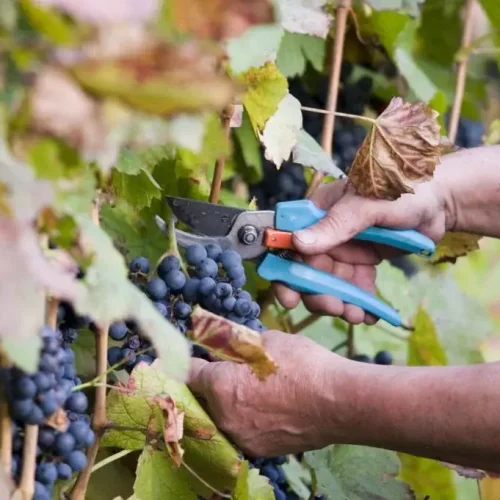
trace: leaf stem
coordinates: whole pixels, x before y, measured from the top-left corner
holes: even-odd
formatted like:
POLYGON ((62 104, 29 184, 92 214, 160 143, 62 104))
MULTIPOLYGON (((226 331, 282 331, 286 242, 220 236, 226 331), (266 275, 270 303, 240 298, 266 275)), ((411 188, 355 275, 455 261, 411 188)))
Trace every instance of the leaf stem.
POLYGON ((377 124, 376 119, 364 116, 334 111, 322 110, 324 109, 302 106, 301 107, 302 110, 316 113, 329 115, 332 114, 336 116, 350 118, 359 120, 364 121, 373 125, 377 124))
POLYGON ((19 488, 22 495, 25 500, 31 500, 33 496, 34 490, 37 443, 39 426, 31 425, 26 425, 25 430, 23 452, 23 464, 19 488))
MULTIPOLYGON (((218 203, 220 192, 222 180, 224 166, 226 158, 225 155, 221 155, 217 160, 215 169, 212 181, 210 195, 208 200, 212 203, 218 203)), ((226 139, 229 140, 230 134, 230 125, 234 107, 232 103, 222 112, 222 120, 226 139)))
MULTIPOLYGON (((332 66, 330 74, 327 108, 328 112, 323 125, 321 145, 327 155, 331 157, 332 149, 332 144, 335 122, 335 115, 334 113, 336 109, 340 84, 341 68, 342 63, 347 20, 352 7, 352 0, 339 0, 336 7, 335 29, 334 46, 332 54, 332 66)), ((322 181, 324 174, 317 171, 314 175, 305 197, 310 196, 322 181)))
POLYGON ((348 325, 347 338, 347 355, 348 359, 353 357, 355 353, 354 338, 354 325, 350 324, 348 325))
POLYGON ((182 464, 189 472, 205 486, 215 493, 216 494, 223 498, 226 498, 231 499, 233 495, 223 493, 219 491, 208 483, 202 478, 183 461, 182 464))
MULTIPOLYGON (((95 433, 95 438, 94 442, 87 452, 87 466, 79 475, 77 480, 71 492, 70 498, 73 500, 85 500, 86 492, 90 478, 91 473, 98 451, 103 428, 107 422, 106 409, 106 384, 96 386, 94 411, 92 419, 92 423, 95 433)), ((97 377, 106 380, 107 368, 108 334, 109 325, 98 325, 95 333, 96 345, 96 367, 97 377)), ((99 226, 99 207, 98 202, 94 203, 91 215, 94 223, 99 226)))
POLYGON ((345 340, 339 343, 331 349, 331 352, 337 352, 341 349, 347 346, 347 340, 345 340))
POLYGON ((94 465, 91 472, 92 473, 96 472, 96 471, 112 462, 120 459, 129 454, 133 452, 135 450, 130 450, 126 449, 112 455, 102 460, 94 465))
POLYGON ((3 400, 0 404, 0 439, 1 453, 0 458, 1 464, 7 476, 11 476, 12 452, 12 435, 11 422, 9 414, 7 402, 3 400))
POLYGON ((316 314, 311 314, 307 316, 307 317, 295 324, 292 324, 290 329, 291 333, 295 334, 300 332, 304 329, 310 326, 320 319, 321 317, 320 315, 316 314))
MULTIPOLYGON (((455 144, 457 134, 465 88, 467 72, 469 60, 469 55, 465 54, 457 64, 457 73, 455 93, 448 129, 448 138, 455 144)), ((464 11, 464 27, 462 36, 461 49, 468 47, 471 43, 473 23, 474 16, 472 15, 472 11, 475 5, 476 0, 466 0, 464 11)))

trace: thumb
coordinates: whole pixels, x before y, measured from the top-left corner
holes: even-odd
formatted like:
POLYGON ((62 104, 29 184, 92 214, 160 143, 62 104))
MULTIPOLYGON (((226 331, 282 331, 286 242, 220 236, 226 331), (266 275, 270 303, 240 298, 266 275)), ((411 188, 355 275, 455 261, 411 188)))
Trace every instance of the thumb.
POLYGON ((314 225, 306 229, 298 231, 293 234, 293 243, 298 252, 307 255, 314 255, 326 252, 339 245, 352 239, 355 235, 374 224, 377 204, 377 201, 357 196, 347 196, 331 207, 326 216, 314 225))
POLYGON ((205 360, 198 358, 191 358, 190 369, 189 371, 187 384, 192 392, 199 395, 203 395, 205 393, 209 390, 209 374, 211 366, 210 367, 211 363, 205 360))

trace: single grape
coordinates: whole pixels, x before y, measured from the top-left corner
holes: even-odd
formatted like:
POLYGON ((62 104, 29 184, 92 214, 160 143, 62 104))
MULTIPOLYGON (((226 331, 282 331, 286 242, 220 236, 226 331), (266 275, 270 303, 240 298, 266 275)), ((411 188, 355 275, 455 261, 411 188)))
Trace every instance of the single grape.
POLYGON ((200 280, 198 291, 200 295, 204 296, 208 296, 209 295, 214 291, 216 287, 216 283, 214 279, 210 277, 205 277, 200 280))
POLYGON ((122 349, 117 346, 113 346, 108 349, 107 356, 108 363, 111 367, 112 366, 118 363, 122 360, 122 349))
POLYGON ((220 246, 215 244, 209 244, 205 246, 205 249, 207 253, 208 258, 209 258, 215 261, 218 261, 222 252, 222 250, 220 246))
POLYGON ((153 305, 162 316, 167 317, 168 315, 168 309, 166 305, 164 303, 160 302, 154 302, 153 305))
POLYGON ((49 417, 54 414, 54 413, 59 407, 57 399, 55 390, 49 390, 39 396, 39 404, 42 411, 45 417, 49 417))
POLYGON ((38 372, 33 376, 33 380, 37 387, 38 391, 43 391, 47 390, 52 386, 52 382, 51 377, 47 374, 43 372, 38 372))
POLYGON ((252 298, 249 292, 245 291, 240 291, 237 295, 237 299, 240 299, 248 301, 248 302, 252 302, 252 298))
POLYGON ((219 258, 219 260, 225 269, 226 269, 231 266, 236 265, 241 265, 242 261, 241 257, 238 252, 237 252, 233 250, 227 250, 223 251, 219 258))
POLYGON ((236 303, 236 298, 234 297, 228 297, 223 300, 222 305, 223 309, 227 312, 232 312, 236 303))
POLYGON ((187 278, 186 282, 182 291, 183 298, 187 302, 198 302, 198 291, 200 280, 196 278, 187 278))
POLYGON ((122 358, 124 361, 125 366, 132 367, 135 365, 136 361, 136 353, 132 350, 129 348, 124 348, 126 349, 122 349, 122 358))
POLYGON ((157 268, 157 272, 160 277, 165 280, 167 275, 171 271, 176 270, 180 270, 180 262, 178 258, 174 256, 170 255, 164 258, 160 263, 157 268))
POLYGON ((52 495, 51 494, 49 490, 45 485, 38 481, 36 481, 34 485, 34 492, 32 500, 51 500, 52 495))
POLYGON ((254 319, 258 318, 260 315, 261 310, 259 304, 255 302, 252 302, 251 304, 251 308, 250 317, 254 319))
POLYGON ((149 365, 153 363, 153 357, 147 354, 140 354, 136 359, 136 363, 138 364, 141 362, 143 362, 149 365))
POLYGON ((135 351, 139 349, 141 345, 141 341, 139 335, 134 335, 129 338, 127 343, 127 347, 135 351))
POLYGON ((180 292, 183 288, 186 282, 186 277, 182 271, 178 270, 172 270, 165 276, 165 281, 167 285, 172 291, 176 292, 180 292))
POLYGON ((85 438, 88 431, 89 427, 87 423, 83 421, 78 420, 71 423, 69 427, 67 432, 72 435, 77 445, 81 445, 85 443, 85 438))
POLYGON ((24 419, 25 423, 29 424, 30 425, 42 425, 45 419, 45 418, 44 414, 42 410, 38 405, 34 404, 28 416, 24 419))
POLYGON ((265 331, 265 327, 263 325, 260 321, 260 320, 254 318, 254 319, 247 320, 244 325, 251 329, 258 332, 262 332, 265 331))
POLYGON ((265 465, 260 469, 260 473, 265 476, 269 478, 271 482, 278 482, 279 476, 275 466, 268 464, 269 465, 265 465))
POLYGON ((246 278, 244 274, 243 274, 238 277, 231 280, 231 283, 232 287, 236 289, 241 288, 246 284, 246 278))
POLYGON ((75 366, 70 364, 66 364, 65 366, 64 364, 64 377, 68 379, 74 379, 76 375, 76 371, 75 366))
POLYGON ((71 467, 67 464, 63 462, 57 464, 57 471, 58 479, 61 480, 67 480, 71 478, 72 476, 72 471, 71 467))
POLYGON ((189 246, 186 250, 186 259, 189 264, 193 266, 197 266, 201 261, 207 258, 207 252, 204 246, 198 244, 194 244, 189 246))
POLYGON ((230 296, 231 295, 233 290, 231 285, 229 283, 225 283, 221 282, 216 285, 215 293, 218 298, 223 299, 230 296))
POLYGON ((393 357, 391 353, 387 351, 381 351, 377 352, 374 358, 374 362, 379 365, 391 365, 393 362, 393 357))
POLYGON ((196 273, 199 278, 203 278, 208 277, 215 278, 218 273, 218 268, 217 264, 214 260, 206 258, 199 262, 196 268, 196 273))
POLYGON ((57 435, 56 439, 55 448, 58 454, 62 456, 65 456, 71 452, 75 447, 76 441, 72 434, 68 432, 57 435))
POLYGON ((83 447, 86 448, 90 447, 93 444, 95 440, 95 434, 93 430, 89 428, 85 437, 85 440, 83 444, 83 447))
POLYGON ((127 325, 122 321, 118 322, 116 322, 111 324, 109 328, 109 336, 114 340, 118 341, 122 340, 127 336, 128 330, 127 325))
POLYGON ((148 295, 152 300, 157 301, 164 299, 167 296, 168 292, 167 284, 163 280, 159 278, 154 278, 147 283, 146 287, 146 291, 148 295))
POLYGON ((187 303, 179 301, 175 303, 173 308, 174 316, 177 319, 186 319, 191 314, 192 310, 191 308, 187 303))
POLYGON ((67 347, 63 349, 64 355, 64 363, 71 364, 73 364, 75 360, 75 354, 73 350, 71 348, 67 347))
POLYGON ((227 319, 238 324, 244 324, 245 322, 245 318, 233 312, 231 312, 227 315, 227 319))
POLYGON ((53 355, 57 353, 59 351, 60 345, 60 341, 57 337, 53 336, 54 337, 45 337, 43 340, 43 350, 48 353, 53 355))
POLYGON ((82 392, 73 392, 66 402, 65 408, 76 413, 84 413, 88 406, 88 401, 86 395, 82 392))
POLYGON ((41 447, 46 448, 50 448, 54 444, 56 436, 55 432, 53 429, 46 427, 42 427, 39 429, 38 438, 38 443, 41 447))
POLYGON ((248 301, 244 299, 238 298, 236 301, 234 308, 234 313, 241 317, 244 317, 251 313, 252 307, 251 302, 248 301))
POLYGON ((74 472, 78 472, 82 470, 86 467, 87 461, 85 454, 80 451, 76 450, 69 453, 65 460, 68 465, 72 470, 74 472))
POLYGON ((20 399, 30 398, 34 397, 37 391, 37 385, 27 376, 23 376, 16 380, 14 384, 13 391, 16 397, 20 399))
POLYGON ((57 471, 56 467, 53 463, 43 462, 37 466, 35 474, 35 479, 42 484, 47 485, 52 485, 57 479, 57 471))
POLYGON ((144 274, 148 274, 150 271, 150 267, 149 260, 145 257, 139 256, 134 259, 130 262, 129 269, 130 273, 137 273, 139 272, 144 274))
POLYGON ((371 359, 369 356, 362 354, 358 355, 355 355, 352 359, 355 361, 366 363, 371 363, 371 359))

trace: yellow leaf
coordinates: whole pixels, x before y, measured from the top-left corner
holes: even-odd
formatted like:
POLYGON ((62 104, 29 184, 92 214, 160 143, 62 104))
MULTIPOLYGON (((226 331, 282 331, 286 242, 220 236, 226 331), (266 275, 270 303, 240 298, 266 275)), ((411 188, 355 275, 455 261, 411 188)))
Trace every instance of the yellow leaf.
POLYGON ((408 339, 408 366, 432 366, 447 365, 447 360, 446 354, 438 338, 435 326, 432 319, 421 305, 416 314, 414 320, 414 329, 408 339))
POLYGON ((414 193, 414 184, 431 179, 439 160, 442 148, 442 142, 440 134, 440 126, 437 120, 438 113, 423 103, 405 103, 398 97, 392 99, 385 111, 376 119, 372 128, 357 153, 349 173, 349 179, 359 195, 388 200, 395 200, 405 193, 414 193))
POLYGON ((436 251, 431 260, 432 264, 437 264, 446 262, 455 263, 458 257, 464 256, 471 252, 479 249, 479 245, 478 243, 482 236, 467 233, 453 232, 447 232, 437 246, 436 251))
POLYGON ((491 124, 489 128, 488 132, 484 140, 484 144, 487 145, 492 145, 499 144, 500 142, 500 120, 494 120, 491 124))
POLYGON ((191 316, 192 328, 189 334, 191 339, 195 342, 211 351, 217 357, 224 360, 228 360, 240 363, 247 363, 259 379, 264 380, 271 374, 276 372, 278 367, 265 349, 261 335, 243 325, 237 324, 196 306, 191 316))

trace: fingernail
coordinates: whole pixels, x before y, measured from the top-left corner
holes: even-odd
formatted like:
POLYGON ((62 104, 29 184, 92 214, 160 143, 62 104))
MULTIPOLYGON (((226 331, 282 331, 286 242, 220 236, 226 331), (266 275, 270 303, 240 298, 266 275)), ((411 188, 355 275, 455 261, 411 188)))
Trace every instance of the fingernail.
POLYGON ((313 232, 309 231, 300 231, 296 233, 295 232, 295 237, 303 244, 311 244, 315 243, 316 239, 315 235, 313 232))

